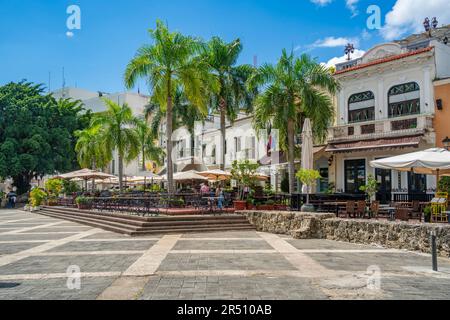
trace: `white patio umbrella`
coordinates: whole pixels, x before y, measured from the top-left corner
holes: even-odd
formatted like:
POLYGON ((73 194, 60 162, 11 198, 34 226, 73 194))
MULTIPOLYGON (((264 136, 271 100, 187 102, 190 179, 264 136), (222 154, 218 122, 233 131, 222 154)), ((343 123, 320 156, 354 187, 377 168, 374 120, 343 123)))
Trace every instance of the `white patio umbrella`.
MULTIPOLYGON (((81 179, 85 181, 86 187, 87 190, 87 181, 90 180, 94 180, 96 179, 101 180, 112 179, 116 178, 116 176, 109 174, 89 169, 84 169, 76 171, 60 175, 55 177, 56 178, 67 180, 81 179)), ((95 184, 94 182, 93 187, 93 189, 95 184)))
MULTIPOLYGON (((307 118, 304 123, 302 137, 302 148, 301 165, 302 169, 312 170, 314 166, 313 159, 314 155, 313 154, 314 145, 313 144, 313 137, 310 119, 307 118)), ((303 186, 302 193, 306 193, 309 194, 310 190, 310 186, 303 186)))
POLYGON ((383 159, 373 161, 369 164, 375 168, 400 171, 405 172, 412 172, 417 174, 436 175, 438 183, 440 176, 450 176, 450 152, 444 149, 436 148, 426 150, 383 159))
POLYGON ((221 170, 208 170, 210 171, 200 172, 199 175, 200 175, 208 179, 208 180, 217 181, 223 181, 230 180, 232 176, 232 174, 228 172, 221 170))
POLYGON ((198 172, 194 171, 188 171, 186 172, 181 172, 174 174, 174 181, 179 181, 177 182, 184 181, 204 181, 208 180, 207 178, 199 174, 198 172))

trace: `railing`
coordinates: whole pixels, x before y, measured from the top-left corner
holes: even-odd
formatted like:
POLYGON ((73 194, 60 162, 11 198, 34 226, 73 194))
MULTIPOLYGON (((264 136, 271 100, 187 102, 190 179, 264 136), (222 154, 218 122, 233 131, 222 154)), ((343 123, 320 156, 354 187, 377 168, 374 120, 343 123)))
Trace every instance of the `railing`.
POLYGON ((392 196, 392 201, 395 202, 409 202, 416 201, 425 202, 429 202, 434 198, 434 194, 426 193, 393 193, 392 196))
POLYGON ((367 122, 346 124, 345 125, 341 125, 331 128, 329 140, 332 142, 344 140, 356 140, 397 136, 408 135, 412 135, 418 133, 423 133, 428 130, 433 131, 433 115, 418 115, 410 116, 412 115, 400 118, 392 118, 367 122))
MULTIPOLYGON (((343 194, 310 194, 310 203, 314 206, 316 210, 320 211, 324 206, 324 202, 335 202, 348 201, 353 200, 351 201, 365 200, 366 198, 365 194, 347 194, 341 193, 343 194)), ((306 203, 307 198, 307 194, 290 194, 290 207, 292 211, 300 211, 302 206, 306 203)))

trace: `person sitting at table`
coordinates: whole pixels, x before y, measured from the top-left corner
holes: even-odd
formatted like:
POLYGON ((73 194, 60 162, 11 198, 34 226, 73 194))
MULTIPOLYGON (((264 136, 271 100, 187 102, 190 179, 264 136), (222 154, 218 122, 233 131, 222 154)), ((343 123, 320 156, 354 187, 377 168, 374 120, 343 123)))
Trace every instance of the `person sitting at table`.
POLYGON ((224 193, 220 186, 216 188, 216 196, 218 199, 218 209, 221 210, 223 209, 224 195, 224 193))
POLYGON ((209 195, 210 191, 210 189, 208 185, 203 183, 201 185, 200 191, 202 195, 209 195))

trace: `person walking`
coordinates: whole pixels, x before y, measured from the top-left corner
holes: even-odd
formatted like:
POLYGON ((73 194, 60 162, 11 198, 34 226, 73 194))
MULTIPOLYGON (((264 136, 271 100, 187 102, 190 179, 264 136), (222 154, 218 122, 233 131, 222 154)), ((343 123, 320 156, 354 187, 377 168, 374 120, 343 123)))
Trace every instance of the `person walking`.
POLYGON ((8 203, 7 207, 10 209, 14 209, 16 205, 17 198, 17 194, 13 191, 10 191, 7 195, 8 203))
POLYGON ((224 197, 224 193, 221 187, 219 185, 216 190, 216 196, 218 199, 218 208, 219 210, 223 210, 224 197))

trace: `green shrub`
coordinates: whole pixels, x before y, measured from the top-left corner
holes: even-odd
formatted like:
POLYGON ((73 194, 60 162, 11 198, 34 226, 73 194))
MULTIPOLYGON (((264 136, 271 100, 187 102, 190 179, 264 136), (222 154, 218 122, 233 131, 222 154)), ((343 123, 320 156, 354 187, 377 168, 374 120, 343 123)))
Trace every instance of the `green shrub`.
POLYGON ((62 191, 64 186, 63 184, 63 180, 59 179, 49 179, 45 184, 45 188, 49 194, 52 194, 58 196, 62 191))
POLYGON ((80 196, 75 199, 76 204, 81 205, 88 205, 92 203, 92 199, 87 197, 81 196, 80 196))
POLYGON ((41 206, 44 201, 45 201, 47 197, 47 193, 43 190, 39 188, 34 188, 30 193, 30 204, 32 207, 36 207, 41 206))
POLYGON ((275 205, 275 201, 273 200, 267 200, 266 203, 266 205, 275 205))
POLYGON ((63 193, 69 195, 81 191, 81 189, 77 183, 73 181, 69 180, 63 180, 63 193))

